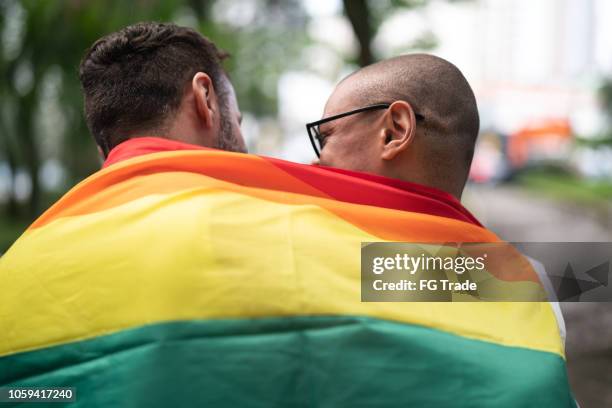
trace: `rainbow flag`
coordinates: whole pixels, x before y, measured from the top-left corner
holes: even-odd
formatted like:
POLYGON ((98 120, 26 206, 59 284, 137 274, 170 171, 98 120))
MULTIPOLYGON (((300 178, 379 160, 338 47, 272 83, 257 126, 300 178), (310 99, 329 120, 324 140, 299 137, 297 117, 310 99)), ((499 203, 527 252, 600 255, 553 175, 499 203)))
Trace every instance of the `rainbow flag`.
POLYGON ((548 303, 361 303, 360 298, 360 243, 383 241, 432 242, 489 242, 499 238, 479 225, 461 206, 442 202, 426 192, 415 193, 378 182, 374 176, 355 177, 346 173, 249 155, 210 150, 180 150, 137 156, 106 167, 79 184, 40 217, 0 260, 0 386, 76 386, 76 406, 337 407, 429 406, 433 407, 575 407, 568 384, 563 346, 553 311, 548 303))

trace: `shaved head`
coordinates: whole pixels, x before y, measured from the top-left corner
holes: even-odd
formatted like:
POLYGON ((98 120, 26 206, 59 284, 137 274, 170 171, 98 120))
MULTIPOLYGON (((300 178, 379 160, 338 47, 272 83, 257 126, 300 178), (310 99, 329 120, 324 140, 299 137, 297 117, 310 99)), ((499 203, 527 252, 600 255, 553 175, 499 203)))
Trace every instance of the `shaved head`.
MULTIPOLYGON (((479 117, 474 93, 463 75, 456 66, 441 58, 426 54, 411 54, 388 59, 365 67, 348 76, 340 82, 326 104, 325 117, 353 109, 379 103, 406 102, 392 112, 389 121, 379 120, 380 126, 371 128, 374 133, 384 135, 387 130, 400 137, 395 127, 399 126, 410 127, 410 139, 404 150, 412 153, 401 152, 401 164, 396 160, 392 167, 388 161, 379 165, 362 155, 360 165, 354 160, 343 167, 354 170, 367 171, 428 184, 460 195, 466 182, 474 151, 474 147, 479 128, 479 117), (394 124, 394 118, 402 116, 402 109, 407 110, 406 126, 399 122, 394 124), (409 169, 413 175, 418 168, 420 175, 417 180, 400 169, 400 164, 409 169), (410 117, 419 119, 410 124, 410 117)), ((368 150, 369 154, 376 154, 376 147, 365 140, 352 145, 358 151, 368 150)), ((366 127, 384 114, 378 111, 361 114, 366 127)), ((321 155, 321 164, 334 165, 335 158, 325 154, 325 148, 321 155)), ((339 122, 334 126, 339 127, 343 124, 339 122)), ((389 137, 388 133, 385 137, 388 143, 389 137)))
POLYGON ((370 104, 387 101, 402 100, 409 102, 417 112, 426 118, 422 126, 429 136, 447 136, 453 140, 439 140, 448 143, 468 146, 473 146, 479 130, 479 117, 475 97, 469 84, 458 68, 444 59, 429 54, 412 54, 389 59, 366 67, 345 78, 342 82, 351 82, 357 93, 357 98, 360 104, 370 104))

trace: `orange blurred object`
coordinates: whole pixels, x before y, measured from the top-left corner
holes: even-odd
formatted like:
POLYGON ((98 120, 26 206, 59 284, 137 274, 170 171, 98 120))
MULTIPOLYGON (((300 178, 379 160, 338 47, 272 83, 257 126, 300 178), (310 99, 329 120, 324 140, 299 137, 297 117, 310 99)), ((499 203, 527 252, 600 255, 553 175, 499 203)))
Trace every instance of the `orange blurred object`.
POLYGON ((528 162, 532 161, 561 159, 566 156, 573 138, 571 126, 569 120, 565 119, 550 119, 527 126, 509 136, 507 151, 509 162, 513 168, 517 168, 525 166, 528 162))

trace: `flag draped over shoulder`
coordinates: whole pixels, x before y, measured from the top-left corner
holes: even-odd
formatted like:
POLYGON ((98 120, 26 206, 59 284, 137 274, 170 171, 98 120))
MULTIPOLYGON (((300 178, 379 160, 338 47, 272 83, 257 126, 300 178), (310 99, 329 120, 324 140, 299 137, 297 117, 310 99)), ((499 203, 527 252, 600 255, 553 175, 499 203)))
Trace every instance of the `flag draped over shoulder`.
POLYGON ((382 241, 443 242, 485 242, 498 240, 458 204, 448 203, 423 189, 417 193, 379 182, 375 176, 358 178, 351 174, 254 156, 211 150, 183 150, 150 154, 115 163, 83 181, 43 214, 0 260, 0 386, 75 386, 78 406, 297 406, 550 407, 574 407, 568 385, 563 348, 553 311, 548 303, 362 303, 360 299, 360 242, 382 241))

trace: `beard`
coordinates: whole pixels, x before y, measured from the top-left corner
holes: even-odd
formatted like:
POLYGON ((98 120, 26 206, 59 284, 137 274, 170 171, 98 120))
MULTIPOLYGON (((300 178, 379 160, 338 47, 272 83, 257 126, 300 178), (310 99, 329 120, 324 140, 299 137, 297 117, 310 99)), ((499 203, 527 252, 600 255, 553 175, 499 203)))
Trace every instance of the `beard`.
POLYGON ((245 150, 234 133, 233 128, 231 123, 225 115, 222 115, 220 119, 220 125, 219 136, 217 140, 217 144, 216 148, 221 150, 235 152, 245 152, 245 150))
POLYGON ((220 116, 220 124, 219 135, 217 139, 217 143, 216 148, 221 150, 233 152, 247 153, 247 150, 244 144, 237 135, 233 128, 232 123, 229 117, 229 110, 224 102, 221 107, 222 114, 220 116))

